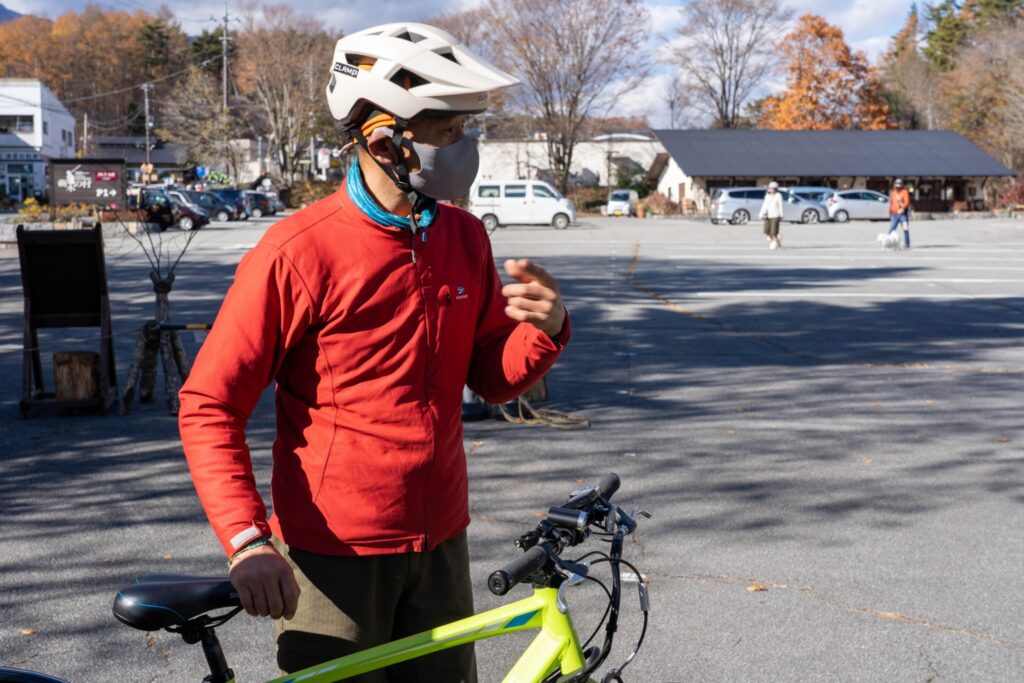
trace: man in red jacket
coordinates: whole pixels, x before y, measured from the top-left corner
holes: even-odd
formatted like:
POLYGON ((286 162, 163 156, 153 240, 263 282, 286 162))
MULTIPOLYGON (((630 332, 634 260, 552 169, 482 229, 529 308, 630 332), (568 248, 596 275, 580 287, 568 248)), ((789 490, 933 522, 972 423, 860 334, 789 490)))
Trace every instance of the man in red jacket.
MULTIPOLYGON (((476 147, 463 135, 464 117, 487 108, 490 93, 518 82, 470 53, 445 32, 420 24, 391 24, 346 36, 337 42, 327 95, 332 112, 357 146, 357 159, 340 191, 274 225, 243 259, 211 332, 181 393, 180 432, 201 504, 230 560, 230 577, 247 612, 276 618, 279 666, 290 672, 472 614, 465 530, 469 522, 467 473, 460 416, 463 385, 495 404, 512 399, 537 381, 554 362, 569 338, 569 321, 554 278, 528 260, 507 260, 505 270, 516 282, 502 288, 484 228, 474 216, 438 201, 464 195, 477 173, 476 147), (257 492, 244 427, 264 387, 276 380, 277 435, 273 445, 272 516, 257 492)), ((365 681, 473 681, 476 677, 472 646, 464 646, 367 675, 365 681)))

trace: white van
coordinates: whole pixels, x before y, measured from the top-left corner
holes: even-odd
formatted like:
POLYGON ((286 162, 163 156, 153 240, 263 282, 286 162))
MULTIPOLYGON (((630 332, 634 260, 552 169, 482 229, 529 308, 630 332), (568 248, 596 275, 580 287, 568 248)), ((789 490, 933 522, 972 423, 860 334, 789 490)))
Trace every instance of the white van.
POLYGON ((564 197, 549 183, 539 180, 510 180, 506 181, 480 181, 470 189, 469 211, 481 220, 489 232, 499 226, 515 224, 548 224, 557 229, 564 229, 577 218, 573 203, 564 197))
POLYGON ((624 189, 615 189, 610 193, 606 208, 606 215, 611 216, 637 216, 638 196, 637 190, 624 189))

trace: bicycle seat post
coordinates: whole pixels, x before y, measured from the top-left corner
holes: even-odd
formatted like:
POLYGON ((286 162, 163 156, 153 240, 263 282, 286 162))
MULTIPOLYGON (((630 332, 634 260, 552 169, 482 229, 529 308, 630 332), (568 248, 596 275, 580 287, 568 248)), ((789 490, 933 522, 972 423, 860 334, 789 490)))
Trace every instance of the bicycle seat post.
POLYGON ((234 680, 234 673, 228 666, 213 625, 197 624, 192 628, 180 632, 183 638, 189 645, 200 641, 211 673, 203 679, 204 683, 227 683, 234 680))

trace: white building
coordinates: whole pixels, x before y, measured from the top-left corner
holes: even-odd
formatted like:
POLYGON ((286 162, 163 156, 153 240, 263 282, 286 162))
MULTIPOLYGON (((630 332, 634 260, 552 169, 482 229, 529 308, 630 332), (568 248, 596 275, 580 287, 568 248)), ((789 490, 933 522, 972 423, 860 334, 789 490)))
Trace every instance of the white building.
POLYGON ((52 158, 67 158, 75 156, 75 122, 73 117, 49 89, 37 79, 2 78, 0 82, 0 195, 19 202, 30 196, 48 194, 48 160, 52 158))
MULTIPOLYGON (((638 135, 622 134, 602 136, 594 140, 579 141, 574 148, 569 172, 585 184, 606 186, 610 177, 613 185, 617 184, 620 173, 632 171, 634 175, 644 175, 658 155, 666 151, 663 145, 657 140, 638 135)), ((545 140, 493 140, 483 139, 478 142, 480 165, 476 181, 538 178, 538 172, 547 172, 550 167, 547 144, 545 140)))

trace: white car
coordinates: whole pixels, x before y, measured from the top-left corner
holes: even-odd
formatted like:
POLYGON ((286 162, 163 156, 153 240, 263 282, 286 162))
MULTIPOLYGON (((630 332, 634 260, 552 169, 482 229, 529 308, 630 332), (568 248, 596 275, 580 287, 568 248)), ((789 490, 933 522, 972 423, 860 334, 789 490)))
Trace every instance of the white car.
POLYGON ((486 229, 491 231, 500 226, 519 224, 540 224, 551 225, 557 229, 565 229, 576 220, 575 206, 548 182, 537 180, 509 180, 505 181, 481 181, 470 189, 469 211, 483 222, 486 229))
POLYGON ((639 199, 637 190, 623 189, 616 189, 611 192, 606 207, 606 215, 611 216, 633 216, 637 215, 637 208, 639 199))
POLYGON ((871 190, 852 189, 835 191, 825 202, 830 218, 836 222, 843 223, 852 219, 885 220, 889 219, 889 198, 884 194, 871 190))
MULTIPOLYGON (((714 189, 711 204, 710 219, 713 224, 728 223, 736 225, 745 224, 758 216, 766 194, 766 189, 762 187, 723 187, 714 189)), ((804 223, 817 223, 825 219, 826 209, 820 202, 802 199, 784 189, 779 189, 783 202, 783 220, 804 223)))

